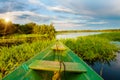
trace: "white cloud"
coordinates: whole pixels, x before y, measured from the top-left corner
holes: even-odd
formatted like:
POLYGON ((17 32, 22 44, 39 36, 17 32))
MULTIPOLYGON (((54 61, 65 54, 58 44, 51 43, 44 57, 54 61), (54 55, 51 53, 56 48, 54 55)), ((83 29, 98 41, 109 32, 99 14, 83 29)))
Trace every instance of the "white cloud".
POLYGON ((86 25, 87 24, 83 24, 77 23, 80 21, 74 20, 69 20, 65 19, 67 20, 53 20, 52 22, 56 28, 56 30, 64 30, 69 29, 70 30, 75 28, 76 27, 82 27, 86 25))
POLYGON ((116 21, 119 22, 120 13, 120 9, 119 4, 120 6, 120 0, 84 0, 75 0, 77 1, 69 0, 47 0, 49 1, 45 0, 27 0, 17 1, 13 3, 11 0, 10 1, 6 1, 6 4, 3 5, 3 3, 0 5, 4 7, 0 7, 1 8, 0 11, 1 12, 0 17, 1 18, 9 17, 13 22, 21 23, 25 24, 23 23, 32 22, 30 21, 44 23, 47 21, 50 22, 50 21, 54 23, 56 27, 60 29, 61 28, 68 28, 73 29, 74 27, 76 28, 82 26, 87 26, 91 25, 95 26, 95 24, 101 24, 99 25, 110 24, 115 24, 116 22, 116 21), (113 22, 113 18, 116 20, 115 22, 114 20, 113 22), (8 10, 7 8, 8 6, 8 10), (111 22, 110 20, 111 18, 111 22), (25 1, 27 2, 24 2, 25 1), (5 8, 7 9, 4 9, 5 8), (28 11, 25 11, 26 10, 28 11), (115 18, 114 17, 115 15, 115 18))
POLYGON ((88 22, 85 20, 80 20, 82 21, 78 20, 71 20, 67 19, 65 20, 53 20, 52 22, 55 24, 78 24, 88 22))
MULTIPOLYGON (((84 0, 77 0, 75 1, 71 0, 67 0, 61 1, 63 0, 57 0, 56 2, 60 3, 60 6, 67 8, 71 10, 71 13, 80 15, 81 14, 97 14, 95 12, 90 10, 87 8, 85 3, 84 0)), ((61 12, 62 12, 62 11, 61 10, 61 12)), ((69 10, 69 12, 70 12, 70 11, 69 10)))
POLYGON ((29 2, 33 4, 37 4, 41 3, 40 0, 28 0, 29 2))
POLYGON ((40 16, 47 17, 47 16, 34 13, 35 12, 25 11, 14 11, 12 12, 8 12, 1 14, 0 13, 0 17, 5 18, 3 17, 9 16, 7 17, 13 16, 11 17, 16 16, 22 16, 24 14, 35 16, 40 16))
POLYGON ((60 3, 61 5, 61 6, 69 8, 74 12, 71 13, 75 12, 74 13, 86 15, 100 16, 115 15, 120 15, 120 0, 96 0, 98 1, 94 0, 90 0, 92 1, 86 0, 77 0, 75 1, 71 0, 67 0, 61 1, 63 0, 57 0, 56 2, 60 3))
POLYGON ((68 8, 66 8, 62 6, 58 6, 50 7, 50 6, 46 8, 49 10, 61 12, 66 12, 71 13, 75 13, 75 12, 68 8))
POLYGON ((104 21, 100 21, 98 22, 87 22, 87 24, 104 24, 109 23, 104 21))
POLYGON ((85 26, 85 24, 79 24, 67 23, 61 24, 57 23, 59 24, 54 24, 55 27, 57 31, 62 30, 77 30, 79 26, 79 29, 85 26))
POLYGON ((20 21, 25 23, 29 22, 36 20, 40 20, 37 22, 42 21, 48 20, 54 18, 52 19, 56 18, 51 16, 45 15, 43 15, 32 12, 28 11, 14 11, 12 12, 8 12, 1 14, 0 13, 0 18, 4 18, 8 17, 9 18, 14 22, 15 22, 15 23, 20 21), (28 15, 24 18, 19 18, 20 16, 24 16, 22 15, 28 15), (27 22, 25 22, 25 21, 26 21, 27 22))
POLYGON ((71 0, 67 0, 61 1, 63 0, 57 0, 53 2, 57 2, 55 3, 60 4, 58 5, 50 6, 43 3, 42 1, 38 0, 28 0, 29 2, 29 3, 44 7, 45 9, 54 11, 63 12, 75 14, 79 14, 90 15, 106 15, 104 16, 109 15, 120 15, 120 9, 119 4, 120 6, 120 0, 105 0, 107 1, 101 0, 96 1, 92 0, 91 1, 85 0, 77 0, 75 1, 71 0), (92 9, 93 7, 97 9, 92 9))

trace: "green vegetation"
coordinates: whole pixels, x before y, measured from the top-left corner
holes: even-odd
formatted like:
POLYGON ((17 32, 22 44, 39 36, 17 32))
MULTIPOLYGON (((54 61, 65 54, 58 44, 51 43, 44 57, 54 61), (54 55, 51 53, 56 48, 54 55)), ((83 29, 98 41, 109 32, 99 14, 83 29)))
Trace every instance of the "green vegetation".
MULTIPOLYGON (((94 62, 99 61, 103 63, 105 63, 106 61, 106 63, 111 61, 115 59, 116 53, 115 53, 118 49, 115 45, 111 44, 110 45, 110 40, 99 35, 93 35, 95 36, 79 37, 76 39, 65 39, 61 40, 62 42, 72 50, 79 56, 86 61, 91 63, 94 62)), ((24 62, 32 57, 45 48, 52 43, 56 42, 53 39, 52 41, 48 40, 44 40, 40 39, 40 40, 33 41, 32 43, 25 42, 24 44, 16 46, 6 47, 1 47, 0 50, 0 76, 2 77, 14 70, 16 67, 20 65, 24 62)), ((39 37, 41 35, 37 34, 33 35, 32 34, 24 35, 24 34, 20 36, 15 36, 14 34, 13 38, 20 37, 31 37, 35 36, 39 37)), ((119 34, 117 33, 113 36, 115 37, 119 37, 119 34)), ((8 37, 12 39, 12 35, 11 37, 8 37)), ((107 32, 106 34, 108 34, 110 36, 107 32)))
POLYGON ((43 24, 39 25, 35 23, 32 22, 30 23, 20 25, 22 24, 13 24, 13 23, 9 21, 10 22, 6 22, 4 19, 0 19, 0 56, 1 54, 0 59, 0 79, 7 74, 12 71, 18 66, 35 55, 35 54, 39 52, 45 48, 52 43, 55 38, 55 30, 53 24, 47 25, 48 24, 43 24), (22 45, 17 45, 20 44, 22 45))
POLYGON ((120 29, 108 29, 104 30, 67 30, 61 31, 57 31, 58 34, 61 33, 59 34, 64 33, 70 33, 83 32, 120 32, 120 29))
POLYGON ((24 34, 34 34, 47 35, 47 37, 51 39, 54 38, 55 38, 55 30, 53 24, 47 25, 45 24, 39 25, 35 23, 33 23, 33 22, 22 25, 18 24, 14 24, 11 22, 5 22, 5 20, 4 19, 0 19, 0 36, 5 36, 10 35, 8 36, 15 34, 19 35, 24 34))
POLYGON ((86 61, 91 62, 89 63, 97 61, 104 62, 108 62, 112 60, 113 60, 116 55, 116 53, 115 53, 118 49, 115 45, 111 44, 110 45, 110 41, 106 39, 103 38, 103 39, 99 37, 80 37, 76 39, 66 39, 61 41, 76 53, 76 54, 86 61))
MULTIPOLYGON (((28 23, 23 25, 17 24, 13 24, 12 22, 4 23, 6 22, 2 19, 0 19, 0 56, 0 79, 4 76, 12 71, 17 67, 32 57, 45 48, 52 43, 54 43, 55 35, 55 30, 53 25, 52 24, 48 25, 44 24, 42 25, 38 25, 35 23, 28 23), (15 43, 14 45, 9 46, 9 42, 10 43, 15 43), (8 44, 8 46, 6 47, 2 45, 7 44, 8 44), (22 44, 20 45, 16 44, 16 43, 20 43, 22 42, 22 44)), ((119 30, 112 30, 117 32, 98 34, 100 35, 95 35, 84 37, 80 37, 76 39, 67 39, 61 40, 63 43, 71 49, 79 56, 83 59, 91 63, 92 62, 97 61, 104 62, 102 63, 108 62, 115 59, 116 54, 115 52, 119 49, 114 45, 109 42, 112 41, 120 41, 120 36, 119 38, 120 33, 119 30)), ((87 32, 89 32, 88 30, 87 32)))
POLYGON ((47 25, 48 24, 43 24, 39 25, 35 23, 31 22, 32 23, 20 24, 13 24, 11 21, 7 22, 3 19, 0 19, 0 47, 3 46, 7 46, 22 44, 27 42, 31 42, 30 43, 35 41, 38 40, 44 40, 48 39, 51 40, 55 38, 55 30, 53 24, 47 25))
POLYGON ((0 38, 0 46, 8 46, 6 45, 10 46, 10 44, 14 45, 18 44, 22 44, 28 42, 26 43, 30 42, 31 43, 35 41, 44 40, 51 40, 53 38, 54 39, 53 35, 51 38, 48 34, 42 34, 44 35, 38 34, 23 34, 17 35, 19 34, 12 34, 14 35, 9 35, 1 37, 0 38))
POLYGON ((0 48, 0 56, 1 54, 0 59, 0 77, 2 77, 11 72, 12 71, 21 64, 29 59, 35 55, 39 52, 46 48, 47 46, 54 42, 54 41, 47 40, 45 41, 40 41, 36 42, 29 44, 31 43, 26 43, 18 46, 14 46, 7 48, 9 47, 4 47, 0 48))
POLYGON ((104 33, 96 35, 90 35, 93 36, 97 36, 97 37, 109 39, 111 41, 120 41, 120 32, 110 32, 108 33, 104 33))

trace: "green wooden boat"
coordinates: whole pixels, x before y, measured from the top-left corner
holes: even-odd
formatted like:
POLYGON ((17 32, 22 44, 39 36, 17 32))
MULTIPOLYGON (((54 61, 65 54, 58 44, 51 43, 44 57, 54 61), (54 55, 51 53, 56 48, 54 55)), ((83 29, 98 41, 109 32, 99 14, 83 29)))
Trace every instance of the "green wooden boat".
POLYGON ((104 80, 92 69, 80 58, 67 47, 60 42, 56 42, 56 43, 51 45, 41 52, 26 62, 24 63, 11 73, 4 77, 3 80, 104 80))

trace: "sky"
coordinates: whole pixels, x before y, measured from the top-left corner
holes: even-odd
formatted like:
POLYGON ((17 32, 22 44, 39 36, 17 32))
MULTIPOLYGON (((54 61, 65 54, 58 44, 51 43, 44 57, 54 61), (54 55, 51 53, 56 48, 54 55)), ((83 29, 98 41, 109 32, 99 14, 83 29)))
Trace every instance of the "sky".
POLYGON ((14 23, 21 24, 25 24, 30 22, 34 22, 38 24, 48 24, 53 23, 53 26, 54 24, 56 30, 89 30, 108 29, 120 29, 120 0, 0 0, 0 18, 8 18, 14 23))

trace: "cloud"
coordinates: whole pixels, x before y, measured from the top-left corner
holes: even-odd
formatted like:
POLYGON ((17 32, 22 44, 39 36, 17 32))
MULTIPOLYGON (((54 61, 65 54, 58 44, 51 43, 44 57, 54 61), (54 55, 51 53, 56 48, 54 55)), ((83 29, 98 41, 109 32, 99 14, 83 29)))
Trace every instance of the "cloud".
MULTIPOLYGON (((75 0, 77 1, 70 0, 60 1, 62 0, 57 0, 57 2, 61 4, 59 5, 66 8, 69 8, 72 12, 71 13, 79 15, 84 14, 96 14, 94 12, 86 8, 86 3, 85 5, 84 0, 75 0)), ((62 11, 61 10, 61 12, 62 12, 62 11)))
POLYGON ((57 0, 57 2, 61 4, 61 6, 71 9, 72 13, 74 12, 75 14, 82 15, 86 15, 97 16, 95 17, 100 16, 115 15, 120 15, 120 9, 119 4, 120 6, 120 0, 113 0, 115 1, 111 0, 100 0, 94 1, 96 0, 89 0, 91 1, 87 0, 75 0, 77 1, 70 0, 60 1, 62 0, 57 0))
POLYGON ((66 1, 59 0, 53 1, 55 0, 49 0, 51 1, 46 0, 47 3, 47 1, 51 3, 48 4, 55 4, 53 3, 57 4, 53 6, 52 5, 48 5, 42 2, 46 2, 42 0, 41 1, 39 0, 28 0, 29 2, 30 3, 44 8, 45 9, 52 11, 59 12, 74 14, 81 15, 87 15, 100 16, 115 15, 120 15, 120 9, 119 5, 120 1, 118 0, 113 0, 115 1, 111 0, 105 0, 107 1, 101 0, 96 0, 98 1, 92 0, 91 1, 85 0, 75 0, 77 1, 69 0, 64 0, 66 1), (107 3, 108 2, 110 3, 107 3))
POLYGON ((61 12, 66 13, 76 13, 70 9, 63 6, 59 5, 52 6, 44 4, 42 1, 38 0, 28 0, 29 2, 30 3, 36 5, 45 9, 49 11, 61 12))
POLYGON ((11 19, 12 21, 16 23, 16 22, 23 21, 20 23, 24 22, 23 23, 32 22, 30 21, 37 22, 43 22, 50 21, 48 20, 55 18, 53 17, 52 17, 45 15, 38 14, 33 12, 27 11, 16 11, 12 12, 7 12, 3 14, 0 14, 0 17, 3 18, 7 17, 11 19), (25 21, 26 21, 27 22, 25 22, 25 21))
POLYGON ((36 5, 42 7, 46 7, 48 5, 46 5, 42 2, 39 0, 28 0, 29 3, 33 5, 36 5))
POLYGON ((37 4, 41 3, 40 0, 29 0, 27 1, 33 4, 37 4))
POLYGON ((37 7, 34 9, 38 10, 42 9, 40 10, 44 9, 42 10, 48 10, 49 5, 45 5, 41 0, 28 0, 28 1, 32 6, 37 7))
POLYGON ((72 27, 74 23, 75 26, 79 24, 79 25, 82 24, 86 24, 87 20, 71 20, 67 19, 65 20, 52 20, 52 23, 57 24, 68 24, 66 25, 70 24, 71 25, 72 23, 72 27))
MULTIPOLYGON (((24 23, 22 24, 29 22, 34 21, 32 22, 41 23, 48 23, 53 22, 55 25, 57 29, 63 28, 64 29, 68 29, 66 28, 72 29, 76 28, 77 29, 81 29, 86 27, 89 29, 94 26, 119 26, 120 25, 119 20, 120 22, 120 10, 119 3, 120 5, 120 0, 83 0, 75 0, 77 1, 69 0, 32 0, 15 0, 17 1, 9 0, 0 0, 0 18, 10 17, 9 18, 15 23, 24 23)), ((109 28, 111 27, 107 27, 109 28)))
MULTIPOLYGON (((62 13, 76 14, 81 14, 79 13, 84 14, 92 14, 94 13, 88 10, 85 10, 81 8, 82 9, 77 9, 76 11, 75 7, 73 10, 70 6, 68 7, 65 5, 60 4, 58 5, 53 6, 51 5, 47 5, 42 2, 43 1, 37 0, 28 0, 29 2, 30 3, 34 5, 36 5, 45 9, 49 11, 61 12, 62 13), (79 10, 80 10, 80 11, 79 12, 79 10)), ((79 5, 80 5, 81 4, 76 4, 79 5)), ((79 7, 81 6, 77 6, 79 7)), ((52 2, 52 1, 51 0, 51 2, 52 2)), ((56 2, 56 1, 55 0, 55 2, 56 2)), ((58 3, 58 2, 57 1, 57 3, 58 3)), ((61 2, 60 1, 60 3, 61 3, 61 2)))
POLYGON ((104 24, 109 23, 104 21, 100 21, 98 22, 87 22, 87 24, 94 24, 92 25, 96 24, 101 25, 99 24, 104 24))
POLYGON ((106 1, 109 1, 109 5, 108 3, 107 6, 100 11, 104 10, 102 11, 104 11, 103 14, 108 15, 116 15, 120 16, 120 9, 119 4, 120 6, 120 0, 113 0, 115 1, 111 0, 110 1, 108 0, 106 1))
POLYGON ((56 30, 65 30, 66 28, 68 30, 74 29, 75 30, 77 27, 82 27, 85 26, 87 24, 81 23, 79 21, 76 20, 75 21, 72 21, 72 20, 67 20, 67 19, 66 20, 54 20, 52 22, 54 25, 56 29, 56 30), (78 23, 79 22, 79 23, 78 23))
POLYGON ((50 10, 58 12, 71 13, 75 13, 75 12, 68 8, 66 8, 62 6, 58 6, 50 7, 50 6, 46 8, 49 10, 50 10))
POLYGON ((5 12, 13 10, 12 9, 12 5, 11 7, 12 3, 10 2, 0 2, 0 6, 1 4, 0 9, 0 13, 4 13, 5 12))
POLYGON ((28 6, 30 6, 26 4, 28 3, 24 2, 21 2, 24 0, 19 1, 5 0, 3 3, 1 0, 0 5, 1 5, 0 8, 0 13, 8 12, 12 11, 25 10, 27 5, 28 6))

